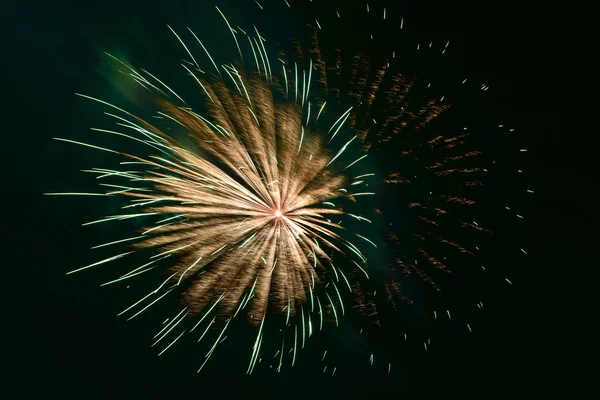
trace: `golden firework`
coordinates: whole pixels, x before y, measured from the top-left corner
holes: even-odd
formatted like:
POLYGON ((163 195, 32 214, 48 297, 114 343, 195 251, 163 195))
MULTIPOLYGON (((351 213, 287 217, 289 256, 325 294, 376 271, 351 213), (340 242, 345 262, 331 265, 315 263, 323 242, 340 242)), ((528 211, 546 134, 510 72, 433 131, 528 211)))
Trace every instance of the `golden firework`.
MULTIPOLYGON (((106 54, 128 71, 134 82, 154 94, 159 110, 154 117, 172 126, 179 135, 188 133, 198 146, 196 152, 149 122, 105 101, 85 95, 79 95, 114 109, 117 113, 106 112, 121 130, 91 128, 96 132, 113 135, 142 143, 149 155, 139 156, 68 139, 56 139, 124 156, 123 170, 96 168, 84 171, 97 174, 97 179, 111 178, 121 180, 116 184, 100 183, 111 191, 103 193, 52 193, 70 195, 124 196, 129 202, 121 208, 136 212, 109 216, 83 225, 138 218, 145 223, 154 217, 158 220, 142 228, 137 236, 99 244, 96 248, 128 243, 132 250, 69 272, 76 272, 117 260, 132 253, 151 254, 146 263, 105 284, 121 282, 161 267, 167 271, 165 281, 121 313, 135 312, 129 319, 138 315, 179 287, 185 307, 156 335, 158 343, 188 316, 200 315, 191 332, 205 320, 208 324, 201 339, 218 317, 224 327, 207 357, 211 354, 231 321, 242 309, 246 309, 251 325, 260 326, 249 369, 250 373, 257 361, 267 312, 282 314, 287 324, 297 314, 301 332, 294 326, 293 364, 300 335, 303 348, 306 336, 312 334, 311 313, 317 313, 322 329, 324 312, 332 311, 337 326, 338 314, 345 312, 337 281, 352 289, 345 273, 333 263, 332 256, 336 252, 355 258, 351 263, 368 277, 365 267, 366 259, 358 247, 348 240, 340 223, 329 219, 346 215, 358 220, 371 222, 364 217, 343 212, 343 199, 355 201, 355 196, 375 194, 370 192, 353 192, 356 182, 349 184, 342 172, 367 156, 362 156, 345 166, 338 160, 357 136, 342 144, 337 152, 330 151, 324 143, 325 137, 332 142, 348 117, 350 109, 337 119, 326 135, 315 133, 309 126, 317 122, 325 106, 324 101, 311 119, 309 98, 312 60, 299 82, 289 79, 284 65, 282 83, 272 75, 267 63, 255 73, 247 74, 242 67, 222 66, 231 82, 226 82, 221 73, 212 77, 194 72, 195 60, 184 67, 206 99, 202 112, 192 109, 174 90, 145 70, 141 73, 114 56, 106 54), (212 322, 205 318, 214 311, 212 322)), ((160 353, 165 351, 184 334, 185 330, 160 353)), ((361 240, 374 244, 364 236, 356 234, 361 240)), ((294 64, 294 73, 298 77, 298 64, 294 64)), ((173 31, 186 50, 185 42, 173 31)))

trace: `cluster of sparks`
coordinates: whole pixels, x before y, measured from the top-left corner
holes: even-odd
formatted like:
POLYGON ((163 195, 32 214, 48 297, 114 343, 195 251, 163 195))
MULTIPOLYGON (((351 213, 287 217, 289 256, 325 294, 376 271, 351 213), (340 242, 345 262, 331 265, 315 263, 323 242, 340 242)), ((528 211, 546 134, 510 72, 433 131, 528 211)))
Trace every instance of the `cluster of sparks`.
MULTIPOLYGON (((84 171, 98 175, 96 179, 115 178, 122 182, 100 184, 111 189, 104 193, 50 193, 56 195, 125 196, 129 201, 122 209, 135 212, 109 216, 83 225, 131 219, 158 219, 135 236, 100 244, 96 248, 128 243, 130 250, 70 272, 76 272, 114 261, 133 253, 148 250, 153 252, 146 263, 105 284, 121 282, 153 270, 168 271, 162 284, 125 310, 135 317, 179 287, 185 307, 156 335, 156 344, 169 335, 175 338, 159 354, 171 347, 179 338, 205 324, 200 341, 217 321, 222 327, 200 370, 221 341, 232 319, 245 309, 249 323, 259 328, 248 369, 250 374, 258 361, 266 317, 270 312, 281 315, 293 339, 287 353, 295 363, 296 351, 313 332, 312 315, 316 315, 322 330, 324 314, 332 314, 336 324, 345 311, 341 291, 344 286, 354 295, 354 308, 378 322, 377 297, 393 305, 398 298, 406 299, 397 278, 384 283, 380 294, 364 289, 357 277, 368 278, 365 253, 347 237, 377 247, 374 242, 361 234, 349 234, 342 226, 343 217, 369 223, 370 219, 344 211, 343 202, 355 202, 357 196, 375 194, 357 189, 375 177, 376 173, 362 173, 348 180, 346 171, 374 151, 389 158, 389 149, 393 149, 391 172, 381 168, 383 186, 452 179, 460 183, 431 185, 446 190, 404 196, 406 214, 414 218, 413 251, 393 255, 392 272, 400 266, 400 274, 415 274, 439 290, 434 274, 452 272, 444 257, 450 251, 474 256, 475 250, 450 238, 456 227, 489 234, 490 230, 465 217, 463 210, 477 203, 462 190, 484 186, 486 170, 478 165, 479 150, 470 147, 468 129, 450 133, 429 128, 433 121, 452 107, 452 101, 443 97, 413 95, 421 83, 390 67, 397 52, 375 58, 334 49, 333 56, 321 52, 322 24, 315 20, 310 47, 305 53, 299 45, 295 63, 286 62, 284 53, 273 65, 258 29, 255 36, 232 26, 219 9, 242 60, 247 38, 247 54, 258 72, 249 74, 237 64, 218 65, 195 33, 188 28, 193 43, 200 45, 215 71, 211 74, 200 68, 189 43, 169 27, 188 57, 181 64, 206 99, 204 114, 193 110, 174 90, 145 70, 140 71, 109 54, 133 81, 159 98, 156 118, 193 137, 200 151, 192 151, 147 121, 102 100, 81 94, 112 109, 107 113, 122 130, 93 128, 95 132, 123 137, 143 144, 153 155, 143 157, 68 139, 60 140, 123 156, 122 169, 95 168, 84 171), (329 100, 349 107, 338 117, 324 136, 314 130, 329 100), (342 155, 349 145, 359 145, 365 154, 344 164, 342 155), (342 254, 353 267, 345 270, 334 265, 333 254, 342 254), (191 316, 200 319, 177 335, 175 328, 191 316), (342 126, 354 131, 352 139, 343 141, 342 126), (338 151, 330 152, 329 145, 337 145, 338 151)), ((388 226, 386 239, 392 250, 408 240, 388 226)), ((287 333, 283 335, 281 348, 275 355, 282 367, 287 333)), ((450 42, 440 50, 444 55, 450 42)))
MULTIPOLYGON (((443 287, 440 283, 456 269, 447 261, 464 255, 476 256, 479 251, 478 239, 463 241, 464 237, 477 237, 491 234, 492 230, 476 220, 481 215, 473 211, 478 205, 478 189, 490 185, 489 172, 473 137, 474 132, 467 127, 449 128, 438 122, 453 106, 453 99, 433 90, 431 81, 417 79, 403 71, 402 62, 397 60, 408 55, 387 46, 385 52, 377 51, 373 34, 366 35, 362 29, 352 40, 365 42, 367 52, 357 52, 355 42, 350 48, 323 46, 322 43, 329 43, 327 29, 334 29, 335 17, 331 16, 331 24, 318 23, 312 29, 309 51, 304 51, 298 46, 299 59, 303 59, 306 54, 314 60, 316 85, 320 94, 351 107, 344 116, 348 128, 353 129, 364 149, 384 161, 378 166, 383 190, 399 200, 394 206, 401 206, 403 219, 409 218, 411 228, 397 230, 389 222, 386 227, 385 240, 392 254, 388 267, 392 276, 399 277, 414 275, 439 292, 443 287)), ((371 317, 376 325, 380 325, 377 304, 387 304, 397 311, 396 301, 411 301, 402 289, 399 279, 393 278, 380 285, 379 297, 371 290, 365 290, 360 282, 354 283, 355 307, 360 313, 371 317)), ((417 54, 425 52, 443 55, 447 53, 451 41, 445 41, 438 44, 430 41, 407 47, 417 54)), ((453 86, 457 88, 474 87, 468 78, 460 78, 453 86)), ((406 27, 402 18, 397 28, 401 32, 406 27)), ((483 84, 475 89, 486 91, 491 87, 483 84)), ((366 13, 374 13, 373 8, 366 3, 366 13)), ((383 8, 381 18, 387 20, 387 9, 383 8)), ((385 205, 377 212, 386 215, 385 205)), ((520 148, 520 153, 528 151, 520 148)), ((341 18, 338 10, 337 19, 341 18)))
MULTIPOLYGON (((338 159, 356 137, 344 143, 336 153, 329 151, 323 140, 334 141, 343 123, 340 117, 325 136, 313 133, 308 124, 317 121, 324 107, 311 119, 302 112, 308 106, 311 72, 303 71, 301 81, 293 80, 283 66, 283 85, 272 74, 262 36, 248 37, 258 68, 258 73, 250 74, 232 64, 223 66, 211 77, 203 73, 182 38, 171 29, 191 59, 182 65, 207 98, 204 116, 196 112, 170 87, 143 69, 141 74, 121 60, 107 53, 110 58, 126 69, 132 80, 159 97, 157 118, 176 125, 179 131, 189 133, 201 151, 191 151, 156 126, 114 105, 88 95, 80 95, 117 111, 107 113, 122 130, 91 128, 95 132, 113 135, 142 143, 152 155, 143 157, 68 139, 59 140, 123 156, 122 169, 93 168, 84 172, 96 174, 99 180, 118 179, 118 184, 100 183, 110 189, 105 193, 48 193, 55 195, 125 196, 129 200, 123 209, 136 211, 106 217, 83 225, 89 225, 135 218, 157 218, 153 225, 144 227, 138 235, 94 246, 98 248, 127 243, 131 250, 70 272, 82 271, 148 249, 153 250, 148 262, 107 283, 121 282, 163 266, 169 275, 159 287, 124 311, 133 313, 131 319, 180 286, 185 306, 158 334, 157 344, 188 316, 201 316, 190 332, 203 323, 208 323, 202 339, 214 322, 221 322, 223 329, 208 354, 204 365, 221 339, 232 318, 245 308, 250 324, 260 327, 248 372, 257 362, 265 319, 269 312, 284 315, 286 324, 300 320, 301 332, 294 328, 293 364, 300 335, 303 348, 306 337, 312 334, 311 312, 317 314, 322 328, 325 313, 332 312, 336 322, 344 310, 339 284, 350 286, 347 275, 333 263, 332 253, 344 254, 367 277, 366 258, 357 245, 348 240, 339 220, 345 216, 368 222, 366 217, 345 213, 340 201, 356 202, 355 197, 375 193, 355 191, 343 172, 360 160, 344 165, 338 159), (229 86, 223 78, 222 72, 231 79, 229 86), (289 99, 278 102, 277 95, 289 99)), ((367 237, 354 234, 365 243, 375 245, 367 237)), ((185 329, 165 350, 184 334, 185 329)), ((208 58, 214 60, 202 44, 208 58)), ((293 67, 297 78, 298 64, 293 67)))

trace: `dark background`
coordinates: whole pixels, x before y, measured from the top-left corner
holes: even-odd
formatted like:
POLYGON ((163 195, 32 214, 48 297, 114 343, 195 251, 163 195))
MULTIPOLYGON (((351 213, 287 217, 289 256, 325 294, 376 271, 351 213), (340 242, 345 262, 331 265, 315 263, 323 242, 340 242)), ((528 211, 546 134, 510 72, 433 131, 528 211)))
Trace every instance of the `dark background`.
MULTIPOLYGON (((165 361, 149 350, 145 326, 131 326, 114 316, 122 305, 97 288, 92 278, 67 276, 63 273, 90 260, 87 248, 91 244, 78 225, 89 218, 90 205, 82 206, 82 200, 50 201, 40 193, 71 189, 75 174, 65 175, 67 168, 79 170, 89 154, 72 154, 50 137, 76 137, 76 131, 86 129, 96 113, 72 96, 75 91, 93 92, 102 97, 103 81, 95 72, 99 51, 105 48, 140 53, 175 47, 166 34, 164 43, 147 42, 165 24, 192 25, 199 10, 213 10, 210 2, 71 2, 62 0, 51 2, 21 2, 5 6, 3 80, 5 121, 3 158, 8 161, 3 186, 3 243, 7 244, 2 263, 8 273, 3 330, 10 337, 4 341, 4 365, 12 385, 4 386, 9 398, 171 398, 184 395, 221 398, 256 397, 356 397, 411 394, 416 396, 469 394, 488 399, 503 395, 551 393, 564 390, 571 397, 580 389, 583 341, 576 340, 575 328, 582 312, 576 303, 570 270, 581 264, 582 254, 568 249, 578 240, 571 210, 587 209, 573 194, 579 183, 576 168, 588 162, 574 152, 575 139, 567 140, 562 128, 569 75, 564 68, 569 60, 565 25, 559 28, 560 13, 546 4, 511 2, 412 2, 387 8, 403 14, 406 23, 424 33, 450 38, 463 58, 459 63, 468 76, 477 76, 493 88, 498 115, 510 116, 511 123, 524 133, 523 143, 529 148, 528 175, 537 199, 527 205, 530 258, 518 265, 517 285, 495 294, 494 306, 480 321, 480 329, 474 337, 452 336, 444 345, 420 358, 414 355, 394 361, 402 378, 395 379, 360 370, 331 378, 304 366, 279 376, 267 371, 248 377, 214 373, 194 375, 200 355, 182 348, 165 361)), ((259 10, 249 1, 243 3, 249 19, 259 10)), ((236 1, 223 5, 228 16, 236 13, 236 1)), ((309 12, 292 2, 299 20, 309 12)), ((270 1, 261 3, 268 11, 270 1)), ((323 10, 337 9, 329 4, 323 10)), ((157 58, 166 56, 158 50, 157 58)))

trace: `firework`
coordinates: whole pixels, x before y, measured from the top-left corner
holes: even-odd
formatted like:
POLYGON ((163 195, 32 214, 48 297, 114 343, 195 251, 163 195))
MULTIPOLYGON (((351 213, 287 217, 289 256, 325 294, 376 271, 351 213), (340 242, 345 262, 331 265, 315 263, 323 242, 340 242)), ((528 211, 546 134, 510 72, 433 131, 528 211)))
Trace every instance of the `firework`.
MULTIPOLYGON (((125 282, 152 271, 167 271, 159 286, 124 311, 133 318, 163 298, 181 293, 184 306, 157 335, 157 343, 169 335, 161 354, 186 333, 198 330, 202 340, 216 321, 222 328, 207 356, 211 356, 234 316, 245 313, 258 332, 248 372, 256 366, 268 313, 278 314, 286 327, 277 357, 280 371, 285 349, 294 364, 297 350, 313 332, 311 314, 323 326, 324 315, 330 314, 336 324, 345 311, 341 290, 346 286, 354 296, 354 309, 381 326, 382 304, 390 305, 397 316, 397 300, 411 301, 402 285, 406 275, 416 276, 439 292, 446 276, 465 263, 463 256, 477 256, 479 238, 492 233, 479 219, 477 190, 487 185, 488 173, 475 139, 479 133, 445 119, 454 104, 452 93, 469 85, 464 77, 444 86, 450 93, 439 93, 428 79, 418 79, 397 60, 397 54, 446 53, 451 43, 412 43, 394 48, 373 46, 374 36, 359 28, 348 40, 350 47, 333 44, 326 30, 334 23, 323 17, 311 25, 308 45, 298 42, 294 51, 270 58, 266 41, 255 27, 253 32, 230 24, 220 12, 243 64, 218 64, 191 28, 185 34, 170 28, 185 58, 181 64, 207 105, 200 110, 191 108, 178 93, 144 69, 140 72, 116 57, 108 55, 135 84, 157 97, 160 110, 154 116, 166 130, 102 100, 83 95, 112 109, 108 114, 121 129, 92 129, 99 133, 116 135, 143 144, 148 151, 141 156, 71 140, 58 139, 125 156, 121 169, 99 168, 87 170, 101 180, 116 179, 115 183, 101 183, 111 191, 103 193, 63 193, 127 198, 126 213, 108 216, 87 225, 138 218, 144 226, 137 235, 94 246, 98 248, 128 244, 128 250, 74 271, 84 270, 134 254, 150 254, 143 264, 105 284, 125 282), (376 198, 377 213, 386 218, 383 238, 390 252, 381 254, 388 268, 379 268, 378 279, 368 281, 366 258, 361 245, 375 246, 380 243, 365 232, 351 233, 341 227, 344 217, 366 224, 372 221, 347 207, 362 196, 375 194, 374 186, 385 195, 376 198), (349 179, 344 174, 367 157, 367 151, 377 159, 375 172, 361 170, 349 179), (192 149, 166 133, 167 129, 191 136, 199 150, 192 149), (205 70, 200 67, 190 42, 211 62, 205 70), (316 129, 323 120, 330 122, 322 134, 316 129), (344 257, 341 269, 333 259, 336 253, 344 257), (347 149, 361 147, 360 156, 347 149), (183 320, 193 321, 186 329, 183 320), (250 64, 256 72, 247 73, 250 64)), ((450 310, 433 311, 433 319, 443 314, 451 318, 450 310)), ((383 20, 389 21, 389 14, 383 9, 383 20)), ((404 30, 404 19, 395 29, 404 30)))
MULTIPOLYGON (((340 162, 356 136, 342 143, 337 151, 330 151, 323 140, 338 143, 344 115, 330 128, 327 138, 314 132, 309 125, 318 119, 325 105, 311 119, 309 98, 312 64, 299 82, 289 77, 284 65, 282 81, 272 74, 265 48, 248 35, 254 56, 258 52, 263 62, 256 73, 247 74, 242 66, 226 65, 213 78, 203 75, 183 39, 171 30, 192 60, 182 66, 207 100, 203 115, 189 107, 175 91, 153 75, 139 72, 118 58, 108 54, 121 68, 125 67, 133 80, 156 96, 159 108, 156 117, 190 135, 201 150, 194 152, 151 123, 105 101, 86 95, 79 96, 101 103, 113 111, 107 113, 121 130, 93 128, 94 132, 119 136, 142 144, 150 155, 140 156, 68 139, 56 139, 123 156, 122 169, 93 168, 87 171, 103 182, 113 178, 115 183, 100 183, 108 190, 104 193, 52 193, 56 195, 79 195, 124 196, 128 201, 121 213, 83 224, 90 225, 132 219, 154 218, 154 223, 141 229, 137 235, 100 244, 96 248, 127 244, 130 250, 69 272, 79 272, 138 252, 151 251, 146 263, 105 284, 125 281, 155 269, 169 271, 162 284, 126 310, 134 317, 171 292, 180 289, 185 307, 160 333, 159 341, 188 316, 200 316, 192 331, 202 323, 222 322, 224 332, 233 317, 245 308, 250 323, 260 327, 250 369, 254 366, 262 338, 263 325, 268 312, 284 315, 286 325, 299 314, 302 342, 312 330, 309 313, 318 313, 322 328, 324 308, 332 310, 337 324, 336 301, 343 312, 342 298, 336 284, 347 279, 343 270, 335 266, 331 255, 336 252, 350 259, 367 277, 365 256, 342 229, 339 219, 347 216, 342 207, 344 201, 356 202, 355 196, 374 194, 353 189, 342 172, 355 164, 359 159, 345 165, 340 162), (212 322, 204 318, 214 310, 212 322)), ((296 326, 293 347, 295 355, 299 330, 296 326)), ((355 233, 354 237, 373 244, 368 238, 355 233)), ((353 219, 369 221, 365 217, 349 214, 353 219)))

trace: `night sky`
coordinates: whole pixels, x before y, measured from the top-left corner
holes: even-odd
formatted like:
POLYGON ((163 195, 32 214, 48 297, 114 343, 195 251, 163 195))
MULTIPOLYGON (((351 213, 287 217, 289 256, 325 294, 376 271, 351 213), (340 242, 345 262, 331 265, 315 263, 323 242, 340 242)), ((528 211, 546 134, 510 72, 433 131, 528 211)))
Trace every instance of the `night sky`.
MULTIPOLYGON (((104 199, 48 198, 42 192, 94 189, 77 170, 102 162, 102 156, 53 141, 52 136, 79 138, 98 119, 98 109, 74 96, 75 92, 91 93, 111 100, 119 97, 101 72, 99 54, 105 50, 126 56, 138 66, 152 66, 159 76, 167 77, 176 65, 164 60, 181 54, 165 25, 197 27, 201 32, 225 32, 212 6, 218 3, 230 18, 256 20, 270 34, 284 33, 281 42, 313 16, 351 8, 320 0, 293 2, 293 13, 286 9, 285 19, 277 17, 284 0, 260 2, 266 10, 260 10, 253 1, 118 1, 88 2, 60 0, 51 2, 21 2, 3 6, 4 22, 2 76, 6 144, 2 154, 9 173, 4 175, 3 243, 10 245, 4 250, 3 267, 8 273, 4 321, 4 367, 12 384, 4 388, 6 398, 135 398, 158 399, 191 396, 218 398, 377 398, 381 396, 450 396, 467 395, 484 398, 553 392, 566 386, 571 397, 577 390, 578 346, 572 339, 571 327, 581 313, 570 301, 571 284, 553 285, 558 273, 579 263, 569 252, 574 224, 562 207, 571 200, 576 167, 586 160, 574 160, 571 143, 562 137, 564 64, 561 54, 568 44, 556 25, 558 14, 545 6, 515 2, 445 2, 441 5, 424 2, 407 2, 387 7, 390 18, 402 15, 415 38, 451 40, 450 74, 463 74, 492 87, 485 101, 470 100, 472 121, 508 123, 519 133, 518 145, 529 150, 521 165, 527 174, 527 185, 535 190, 535 196, 519 204, 527 222, 501 230, 495 249, 514 285, 487 284, 484 289, 487 307, 472 321, 478 327, 469 335, 448 322, 428 328, 438 344, 425 354, 418 343, 398 347, 379 337, 356 340, 354 327, 342 326, 340 338, 327 334, 321 341, 337 342, 348 368, 334 376, 322 374, 319 362, 322 350, 308 350, 305 362, 277 374, 267 368, 245 377, 248 341, 226 344, 212 367, 197 376, 196 371, 203 356, 189 341, 159 359, 149 345, 160 321, 150 316, 134 323, 115 316, 128 302, 118 290, 97 287, 103 273, 66 276, 66 272, 91 261, 90 246, 110 234, 110 228, 90 234, 80 224, 109 212, 104 199), (368 355, 374 351, 392 360, 394 373, 387 376, 385 366, 368 369, 368 355), (509 256, 518 247, 527 247, 528 258, 509 256)), ((523 186, 503 181, 507 198, 523 186)), ((453 291, 445 301, 462 305, 461 293, 453 291)), ((370 2, 371 8, 382 10, 384 2, 370 2)), ((401 326, 392 327, 390 332, 402 332, 401 326)), ((491 220, 502 221, 500 213, 491 220)))

